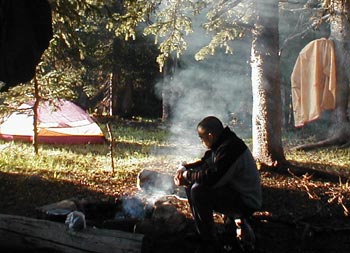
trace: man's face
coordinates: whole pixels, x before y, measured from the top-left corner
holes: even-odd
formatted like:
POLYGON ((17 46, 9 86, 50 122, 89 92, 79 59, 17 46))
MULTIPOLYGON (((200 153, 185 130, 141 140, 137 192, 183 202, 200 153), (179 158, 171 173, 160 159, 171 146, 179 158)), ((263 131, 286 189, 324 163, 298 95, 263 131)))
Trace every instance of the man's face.
POLYGON ((206 130, 201 127, 198 127, 197 132, 198 130, 198 135, 202 143, 206 148, 210 149, 213 143, 213 140, 214 138, 212 134, 207 132, 206 130))

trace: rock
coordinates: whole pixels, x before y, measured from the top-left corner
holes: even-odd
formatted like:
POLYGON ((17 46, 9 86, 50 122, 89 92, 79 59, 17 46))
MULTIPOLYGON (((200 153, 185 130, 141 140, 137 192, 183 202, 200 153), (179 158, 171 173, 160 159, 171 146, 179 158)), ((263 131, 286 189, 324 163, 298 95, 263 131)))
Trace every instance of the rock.
POLYGON ((39 216, 40 218, 55 221, 59 221, 63 222, 65 221, 68 214, 74 211, 77 211, 78 209, 75 201, 70 199, 66 199, 68 200, 62 200, 62 201, 46 205, 36 208, 37 212, 38 210, 39 216))
POLYGON ((150 193, 156 193, 161 192, 164 194, 173 194, 175 191, 176 186, 175 185, 173 180, 173 176, 167 174, 149 170, 143 170, 138 174, 137 179, 137 187, 141 190, 150 193))

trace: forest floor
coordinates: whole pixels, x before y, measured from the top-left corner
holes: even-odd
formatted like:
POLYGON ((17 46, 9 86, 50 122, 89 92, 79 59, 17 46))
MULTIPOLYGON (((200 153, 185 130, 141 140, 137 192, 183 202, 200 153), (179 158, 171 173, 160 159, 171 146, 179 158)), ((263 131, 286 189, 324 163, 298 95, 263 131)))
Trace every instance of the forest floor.
MULTIPOLYGON (((263 206, 261 211, 254 214, 252 223, 257 239, 256 252, 350 252, 350 222, 348 210, 350 206, 350 192, 348 183, 331 182, 313 178, 306 175, 298 177, 289 173, 280 173, 263 170, 261 174, 263 189, 263 206)), ((105 198, 112 196, 108 193, 92 191, 78 184, 59 182, 49 182, 37 177, 30 178, 17 175, 4 174, 0 172, 0 213, 33 217, 37 215, 35 208, 50 203, 73 197, 90 197, 105 198)), ((144 252, 194 252, 196 244, 187 240, 184 234, 174 235, 163 235, 152 239, 152 243, 144 252)), ((134 181, 130 180, 126 182, 120 182, 120 187, 125 188, 125 195, 133 195, 137 190, 134 181)), ((191 221, 191 217, 186 200, 179 200, 173 204, 191 221)), ((104 188, 118 187, 114 181, 113 185, 104 185, 104 188)), ((238 248, 234 248, 231 252, 240 252, 238 248)), ((149 169, 155 168, 152 165, 149 169)))

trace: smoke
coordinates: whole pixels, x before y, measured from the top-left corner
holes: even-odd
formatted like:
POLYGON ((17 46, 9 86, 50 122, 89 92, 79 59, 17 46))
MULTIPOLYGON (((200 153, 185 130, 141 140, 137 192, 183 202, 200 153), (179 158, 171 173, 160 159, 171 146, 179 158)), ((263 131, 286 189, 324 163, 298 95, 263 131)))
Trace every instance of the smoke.
POLYGON ((152 206, 145 200, 137 196, 133 197, 125 197, 117 201, 117 205, 119 205, 120 209, 115 215, 115 219, 134 218, 138 219, 142 219, 146 217, 151 211, 152 210, 152 206))
POLYGON ((176 68, 171 78, 165 82, 161 82, 157 84, 158 94, 165 93, 167 97, 165 102, 169 103, 171 110, 171 125, 170 129, 171 133, 170 142, 177 146, 188 147, 176 150, 179 155, 186 154, 192 157, 197 157, 204 150, 200 148, 200 143, 196 131, 196 127, 199 121, 206 116, 213 115, 221 119, 225 125, 230 125, 238 135, 250 136, 252 99, 249 59, 250 55, 250 44, 249 39, 232 41, 232 46, 234 50, 233 54, 225 54, 224 49, 218 49, 215 55, 210 56, 206 59, 202 61, 197 61, 193 58, 199 49, 208 44, 209 40, 209 35, 200 26, 204 17, 199 17, 194 22, 194 32, 188 36, 188 49, 180 59, 180 67, 176 68))

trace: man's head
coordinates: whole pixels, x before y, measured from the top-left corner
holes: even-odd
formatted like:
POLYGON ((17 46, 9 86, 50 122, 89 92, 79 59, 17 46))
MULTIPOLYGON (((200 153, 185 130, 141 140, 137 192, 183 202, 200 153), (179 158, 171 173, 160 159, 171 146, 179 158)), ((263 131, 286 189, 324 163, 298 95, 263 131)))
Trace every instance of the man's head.
POLYGON ((221 134, 224 128, 222 122, 217 118, 213 116, 208 116, 198 123, 197 128, 198 134, 200 138, 202 143, 208 148, 211 148, 212 146, 219 137, 221 134))

